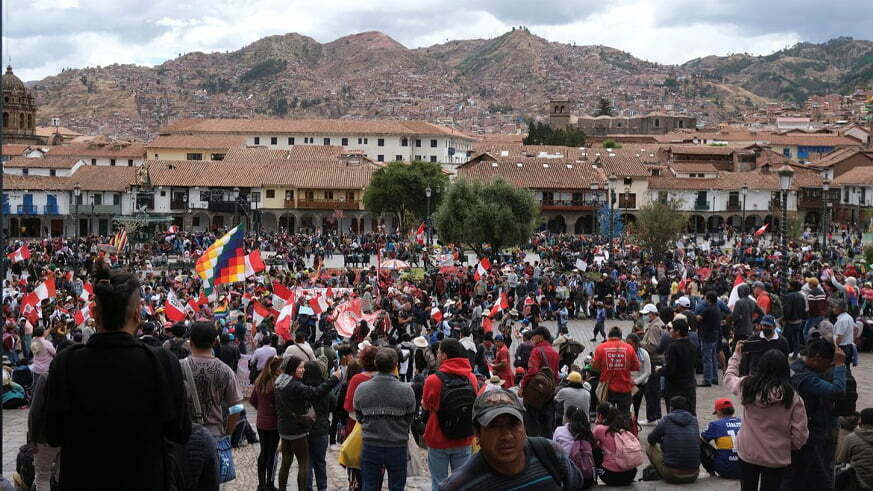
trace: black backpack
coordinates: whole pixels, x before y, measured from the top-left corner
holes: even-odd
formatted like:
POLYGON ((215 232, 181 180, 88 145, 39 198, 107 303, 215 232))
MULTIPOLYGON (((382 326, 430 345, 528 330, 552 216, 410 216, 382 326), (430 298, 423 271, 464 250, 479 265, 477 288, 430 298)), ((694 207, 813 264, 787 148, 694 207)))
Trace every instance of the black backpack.
POLYGON ((835 400, 833 414, 836 416, 854 416, 856 413, 856 405, 858 397, 856 380, 854 378, 851 374, 847 374, 845 392, 843 396, 835 400))
POLYGON ((464 439, 474 435, 473 426, 472 410, 476 397, 475 391, 467 376, 448 374, 438 370, 436 374, 442 384, 439 409, 437 415, 440 428, 447 438, 453 440, 464 439))

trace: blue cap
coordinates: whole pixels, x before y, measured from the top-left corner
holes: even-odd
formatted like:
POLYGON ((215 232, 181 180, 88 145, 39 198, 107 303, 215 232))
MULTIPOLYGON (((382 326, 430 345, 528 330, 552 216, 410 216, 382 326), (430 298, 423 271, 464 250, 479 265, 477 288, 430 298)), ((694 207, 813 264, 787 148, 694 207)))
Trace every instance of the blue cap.
POLYGON ((493 336, 494 341, 504 341, 504 336, 500 333, 498 333, 493 336))
POLYGON ((530 320, 528 319, 523 319, 521 322, 526 325, 530 323, 530 320))
POLYGON ((763 316, 760 322, 762 325, 771 326, 775 326, 776 322, 775 318, 771 315, 766 315, 764 316, 763 316))

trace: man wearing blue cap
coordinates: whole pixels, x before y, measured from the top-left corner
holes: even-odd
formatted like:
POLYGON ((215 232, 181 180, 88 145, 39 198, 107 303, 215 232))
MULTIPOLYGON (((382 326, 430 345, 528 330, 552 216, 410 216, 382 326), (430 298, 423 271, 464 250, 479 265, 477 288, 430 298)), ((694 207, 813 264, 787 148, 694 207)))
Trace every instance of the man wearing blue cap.
POLYGON ((759 360, 764 353, 772 349, 776 349, 784 353, 787 358, 789 351, 789 346, 787 340, 780 335, 776 328, 776 319, 771 315, 764 315, 761 319, 759 332, 744 343, 743 348, 743 355, 740 367, 740 375, 755 374, 759 360))

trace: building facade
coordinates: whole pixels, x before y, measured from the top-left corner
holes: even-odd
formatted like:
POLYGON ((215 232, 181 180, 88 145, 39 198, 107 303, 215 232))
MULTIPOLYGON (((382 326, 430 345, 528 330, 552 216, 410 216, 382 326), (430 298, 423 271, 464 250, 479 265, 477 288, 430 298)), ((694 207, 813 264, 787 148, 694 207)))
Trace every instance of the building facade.
POLYGON ((582 130, 586 135, 594 136, 623 135, 662 135, 676 130, 695 129, 697 124, 697 118, 689 115, 669 115, 664 113, 654 112, 645 115, 625 116, 599 116, 595 117, 587 115, 575 116, 570 113, 571 101, 565 98, 552 99, 549 104, 549 122, 551 127, 557 129, 572 127, 582 130))

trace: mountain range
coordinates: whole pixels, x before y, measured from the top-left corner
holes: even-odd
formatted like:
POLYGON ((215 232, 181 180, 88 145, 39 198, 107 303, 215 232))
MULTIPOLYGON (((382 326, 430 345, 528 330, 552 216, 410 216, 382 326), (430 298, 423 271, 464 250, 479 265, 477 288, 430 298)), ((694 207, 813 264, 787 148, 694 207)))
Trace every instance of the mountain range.
POLYGON ((513 131, 526 118, 544 116, 548 98, 558 95, 569 96, 576 112, 593 112, 602 96, 610 100, 616 110, 628 115, 656 110, 693 113, 706 123, 736 118, 773 99, 800 104, 811 94, 847 92, 873 84, 873 42, 839 38, 820 44, 801 43, 764 57, 741 54, 700 58, 675 67, 643 61, 623 51, 603 46, 579 46, 548 41, 520 27, 493 39, 458 40, 411 50, 381 32, 362 32, 324 43, 296 33, 266 37, 235 51, 185 54, 156 66, 116 65, 63 70, 60 74, 27 84, 34 89, 39 107, 38 120, 43 123, 53 116, 60 117, 63 125, 82 132, 141 139, 151 138, 160 126, 176 119, 191 117, 303 117, 404 118, 438 121, 474 132, 513 131))

